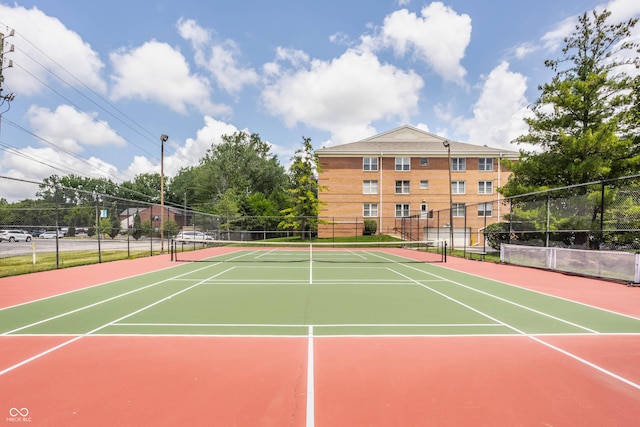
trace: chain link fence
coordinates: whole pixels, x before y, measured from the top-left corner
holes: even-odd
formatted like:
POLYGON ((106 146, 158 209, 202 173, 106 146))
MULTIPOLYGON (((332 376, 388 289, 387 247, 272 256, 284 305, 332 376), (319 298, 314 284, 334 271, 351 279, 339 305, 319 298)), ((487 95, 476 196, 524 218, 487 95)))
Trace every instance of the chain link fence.
MULTIPOLYGON (((115 197, 103 193, 70 188, 42 188, 39 183, 20 181, 20 185, 31 186, 29 194, 39 194, 38 200, 26 200, 16 203, 0 203, 0 229, 16 229, 28 231, 36 242, 47 231, 59 231, 67 240, 84 241, 86 250, 95 251, 98 261, 102 252, 118 243, 126 258, 134 252, 151 255, 164 252, 179 232, 187 230, 199 231, 214 240, 308 239, 318 237, 333 239, 350 238, 357 241, 362 236, 393 236, 412 241, 447 240, 449 249, 485 253, 499 250, 501 244, 593 250, 640 252, 640 175, 561 188, 475 204, 455 203, 454 211, 446 210, 423 212, 403 217, 338 217, 296 218, 297 225, 291 228, 283 225, 284 217, 256 217, 220 216, 194 211, 187 206, 161 205, 157 203, 115 197)), ((0 257, 9 256, 4 241, 0 246, 0 257)))
POLYGON ((505 199, 504 203, 508 213, 502 221, 488 228, 485 232, 488 240, 494 248, 498 248, 500 243, 520 245, 552 247, 589 250, 640 251, 640 176, 631 176, 622 178, 566 187, 505 199))

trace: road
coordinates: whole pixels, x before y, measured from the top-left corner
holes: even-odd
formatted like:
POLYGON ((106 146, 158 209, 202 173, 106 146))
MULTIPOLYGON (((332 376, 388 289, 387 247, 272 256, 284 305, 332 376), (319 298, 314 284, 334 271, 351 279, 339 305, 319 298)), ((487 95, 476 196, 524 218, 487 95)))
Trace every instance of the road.
MULTIPOLYGON (((4 241, 0 243, 0 257, 6 257, 32 254, 35 248, 36 253, 56 252, 56 243, 55 239, 40 239, 36 238, 31 242, 6 242, 4 241)), ((100 248, 102 251, 109 250, 127 250, 127 246, 131 251, 138 250, 159 250, 161 246, 159 238, 152 240, 145 238, 140 240, 130 239, 128 242, 127 239, 100 239, 100 248)), ((98 251, 98 240, 95 238, 62 238, 58 240, 58 249, 60 252, 71 251, 98 251)), ((164 249, 168 252, 169 242, 165 241, 164 249)))

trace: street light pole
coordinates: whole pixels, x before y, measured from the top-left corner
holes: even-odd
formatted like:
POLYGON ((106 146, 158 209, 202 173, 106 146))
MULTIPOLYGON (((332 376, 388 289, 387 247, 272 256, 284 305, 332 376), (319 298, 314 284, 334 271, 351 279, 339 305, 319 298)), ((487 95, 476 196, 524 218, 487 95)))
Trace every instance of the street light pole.
POLYGON ((454 239, 453 216, 452 189, 451 152, 450 141, 444 139, 443 146, 447 148, 448 168, 449 193, 449 209, 450 215, 449 213, 450 219, 449 223, 450 229, 450 249, 452 254, 454 247, 454 239))
POLYGON ((161 248, 161 253, 164 253, 164 143, 168 140, 168 136, 164 134, 160 135, 161 147, 161 174, 160 193, 161 207, 160 226, 161 248))

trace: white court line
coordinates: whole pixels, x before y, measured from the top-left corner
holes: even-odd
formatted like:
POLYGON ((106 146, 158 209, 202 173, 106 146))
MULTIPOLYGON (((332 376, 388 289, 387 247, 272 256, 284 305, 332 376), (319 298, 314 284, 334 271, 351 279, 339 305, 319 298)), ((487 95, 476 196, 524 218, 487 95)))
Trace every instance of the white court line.
MULTIPOLYGON (((587 331, 595 334, 599 334, 599 332, 584 326, 552 315, 515 302, 507 299, 469 286, 446 278, 433 273, 422 270, 411 266, 406 266, 409 268, 437 278, 464 288, 515 306, 519 308, 533 312, 540 315, 587 331)), ((439 292, 425 285, 421 282, 398 272, 388 267, 387 269, 405 278, 410 281, 415 283, 452 300, 454 300, 447 295, 439 292)))
POLYGON ((306 427, 314 427, 315 423, 315 395, 314 391, 315 387, 314 380, 314 341, 313 326, 310 325, 308 332, 307 376, 307 387, 306 391, 307 396, 306 403, 306 427))
POLYGON ((160 269, 141 273, 134 275, 112 280, 111 281, 99 283, 89 286, 60 293, 21 303, 10 306, 0 308, 0 311, 22 306, 37 302, 43 301, 54 298, 74 293, 79 292, 101 286, 146 275, 162 271, 179 267, 179 265, 172 265, 174 266, 167 267, 160 269))
POLYGON ((49 321, 64 317, 87 309, 92 308, 128 295, 150 288, 189 274, 212 267, 211 266, 207 266, 185 273, 178 275, 173 278, 170 278, 149 284, 149 285, 126 292, 82 307, 63 313, 29 324, 20 327, 0 334, 0 336, 9 335, 21 330, 25 329, 45 323, 49 321))
MULTIPOLYGON (((440 276, 431 273, 427 273, 446 281, 447 281, 461 287, 465 288, 501 301, 515 306, 522 309, 527 310, 540 315, 570 325, 594 334, 598 334, 601 333, 592 329, 564 319, 552 315, 515 302, 484 291, 479 290, 452 280, 448 280, 440 276)), ((422 284, 420 286, 426 286, 422 284)))
MULTIPOLYGON (((636 389, 640 390, 640 384, 636 383, 617 374, 565 350, 564 350, 537 337, 524 332, 514 326, 508 324, 501 321, 496 318, 451 297, 443 293, 431 288, 400 273, 396 273, 421 286, 471 310, 503 325, 524 336, 549 348, 561 353, 602 373, 626 384, 636 389)), ((454 281, 448 280, 450 283, 474 290, 474 289, 454 281)), ((421 270, 413 268, 416 270, 439 277, 437 275, 421 270)), ((493 295, 484 292, 478 291, 489 296, 493 295)), ((582 327, 582 329, 589 330, 588 328, 582 327)), ((572 324, 570 321, 566 323, 572 324)), ((594 334, 598 334, 596 331, 594 334)))
MULTIPOLYGON (((52 352, 70 344, 105 328, 113 324, 139 313, 165 301, 173 297, 196 287, 210 279, 209 278, 195 284, 172 294, 157 301, 110 322, 62 343, 35 355, 0 371, 0 376, 1 376, 52 352)), ((215 277, 225 273, 235 268, 234 266, 211 277, 215 277)), ((208 266, 193 271, 192 273, 206 268, 210 268, 212 266, 208 266)), ((165 282, 171 279, 167 279, 157 283, 157 284, 165 282)))
MULTIPOLYGON (((307 328, 311 325, 305 324, 248 324, 244 323, 240 324, 234 324, 226 323, 222 324, 212 323, 131 323, 120 322, 111 324, 114 326, 150 326, 181 327, 258 327, 307 328)), ((480 323, 468 324, 414 324, 368 324, 360 323, 358 324, 320 324, 312 325, 316 328, 349 327, 378 327, 382 328, 387 327, 458 327, 462 326, 467 327, 503 327, 504 325, 495 323, 479 324, 480 323)))

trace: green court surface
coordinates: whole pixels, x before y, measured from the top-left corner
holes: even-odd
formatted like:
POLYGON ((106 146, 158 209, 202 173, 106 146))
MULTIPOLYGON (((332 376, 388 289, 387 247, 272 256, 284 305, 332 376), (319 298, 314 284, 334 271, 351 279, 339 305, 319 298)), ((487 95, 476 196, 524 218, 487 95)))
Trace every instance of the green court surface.
POLYGON ((384 251, 343 249, 334 251, 316 251, 311 262, 309 252, 302 250, 283 250, 271 251, 244 249, 200 262, 175 263, 172 268, 88 288, 0 310, 0 335, 83 335, 87 334, 154 335, 323 336, 472 335, 616 334, 640 333, 640 319, 622 315, 525 289, 448 269, 445 264, 417 262, 384 251))

